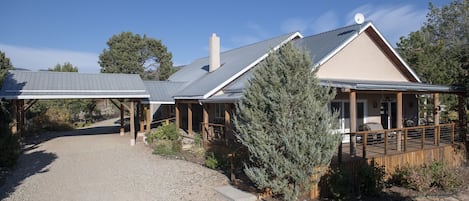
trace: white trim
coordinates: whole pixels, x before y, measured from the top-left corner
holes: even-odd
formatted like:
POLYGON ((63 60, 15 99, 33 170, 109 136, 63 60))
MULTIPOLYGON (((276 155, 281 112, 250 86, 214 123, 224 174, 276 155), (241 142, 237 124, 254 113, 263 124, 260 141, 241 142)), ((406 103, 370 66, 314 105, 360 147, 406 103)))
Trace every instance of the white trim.
POLYGON ((382 35, 378 30, 378 28, 377 30, 371 22, 370 25, 373 29, 378 35, 381 39, 398 59, 411 74, 420 84, 421 82, 421 81, 414 71, 410 68, 407 64, 394 49, 382 35))
MULTIPOLYGON (((269 52, 260 57, 252 63, 225 81, 204 95, 203 95, 202 99, 206 99, 211 96, 215 93, 217 92, 237 78, 252 68, 269 55, 270 51, 269 49, 269 52)), ((286 43, 292 40, 297 37, 303 38, 303 36, 298 32, 296 32, 293 34, 284 41, 282 42, 278 45, 273 48, 273 50, 276 50, 286 43)))
POLYGON ((143 101, 143 102, 156 105, 157 104, 163 105, 164 104, 173 104, 174 106, 175 102, 174 101, 170 102, 172 101, 148 101, 150 102, 146 101, 143 101))
POLYGON ((121 98, 125 99, 126 98, 130 98, 143 99, 150 98, 150 95, 111 95, 107 96, 103 95, 21 95, 13 96, 9 95, 11 96, 6 96, 0 97, 0 98, 4 98, 8 100, 32 99, 100 99, 121 98))
POLYGON ((30 93, 28 92, 37 93, 131 93, 146 92, 146 90, 5 90, 5 92, 19 92, 30 93))
MULTIPOLYGON (((363 32, 364 29, 360 29, 362 30, 358 30, 358 34, 356 31, 355 34, 339 46, 336 48, 330 53, 313 66, 313 71, 319 66, 320 66, 325 63, 329 60, 340 51, 344 48, 352 41, 359 36, 359 34, 363 32)), ((369 23, 364 27, 368 27, 370 23, 369 23)))

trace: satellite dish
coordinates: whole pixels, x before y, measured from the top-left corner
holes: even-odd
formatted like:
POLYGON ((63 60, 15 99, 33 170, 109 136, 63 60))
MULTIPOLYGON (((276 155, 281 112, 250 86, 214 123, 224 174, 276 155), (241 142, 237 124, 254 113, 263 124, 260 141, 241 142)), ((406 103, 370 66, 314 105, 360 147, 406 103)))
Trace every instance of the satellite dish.
POLYGON ((361 13, 357 13, 356 15, 355 13, 354 19, 356 23, 361 25, 365 20, 365 18, 363 14, 361 13))

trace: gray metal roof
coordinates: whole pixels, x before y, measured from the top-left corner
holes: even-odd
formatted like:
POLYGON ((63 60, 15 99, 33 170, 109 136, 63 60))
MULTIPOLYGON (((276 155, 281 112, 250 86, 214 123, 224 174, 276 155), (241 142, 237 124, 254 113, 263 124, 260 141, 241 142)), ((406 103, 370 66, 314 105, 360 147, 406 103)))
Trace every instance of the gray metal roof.
POLYGON ((294 37, 301 36, 296 32, 283 35, 267 40, 220 53, 220 59, 221 67, 212 72, 208 72, 209 57, 199 59, 181 69, 169 78, 170 81, 187 82, 186 86, 180 91, 175 94, 175 97, 189 99, 204 99, 211 95, 211 92, 215 93, 217 89, 219 89, 242 73, 248 70, 266 55, 269 51, 283 43, 294 38, 294 37))
POLYGON ((347 42, 357 36, 362 28, 368 26, 372 22, 366 22, 360 25, 356 24, 317 34, 299 39, 293 41, 294 44, 310 53, 313 63, 319 63, 328 56, 347 42))
POLYGON ((0 91, 0 98, 11 99, 63 99, 86 98, 134 98, 141 99, 150 97, 139 75, 133 74, 86 74, 70 72, 57 72, 41 71, 37 72, 29 71, 17 71, 13 70, 8 72, 5 77, 2 88, 0 91))
POLYGON ((145 86, 147 90, 150 94, 150 97, 149 102, 153 104, 174 104, 174 98, 173 100, 174 93, 176 93, 183 85, 184 87, 185 82, 160 81, 143 81, 145 86))
POLYGON ((455 86, 434 85, 414 82, 401 82, 379 81, 350 80, 326 79, 320 79, 320 84, 326 86, 330 86, 338 88, 346 88, 365 91, 394 91, 432 93, 461 93, 466 91, 463 87, 455 86))

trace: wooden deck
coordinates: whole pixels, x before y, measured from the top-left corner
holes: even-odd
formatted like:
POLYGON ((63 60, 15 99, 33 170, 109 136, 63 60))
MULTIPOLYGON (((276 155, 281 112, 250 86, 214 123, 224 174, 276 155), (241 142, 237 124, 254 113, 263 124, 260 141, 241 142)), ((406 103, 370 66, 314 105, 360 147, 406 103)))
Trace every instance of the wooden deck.
POLYGON ((354 133, 356 137, 356 144, 355 149, 351 148, 351 143, 345 143, 341 144, 331 162, 332 165, 339 165, 343 163, 348 163, 359 160, 364 160, 369 162, 373 161, 380 165, 384 165, 387 173, 391 173, 398 167, 405 165, 419 165, 431 162, 435 160, 443 162, 450 166, 456 166, 460 165, 464 159, 464 154, 456 150, 462 148, 459 144, 458 140, 456 140, 458 135, 454 124, 442 124, 440 125, 424 126, 412 127, 397 129, 358 132, 354 133), (355 155, 351 155, 351 151, 355 151, 355 155))

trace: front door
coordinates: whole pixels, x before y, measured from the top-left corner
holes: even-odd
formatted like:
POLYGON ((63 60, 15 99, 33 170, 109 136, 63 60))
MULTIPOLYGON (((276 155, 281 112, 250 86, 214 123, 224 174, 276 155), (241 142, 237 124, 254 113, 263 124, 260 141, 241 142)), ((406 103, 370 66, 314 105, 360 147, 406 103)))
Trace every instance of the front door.
POLYGON ((382 101, 380 110, 381 118, 381 123, 384 129, 389 129, 398 127, 397 126, 397 106, 396 102, 393 102, 389 101, 387 102, 383 102, 382 101))

